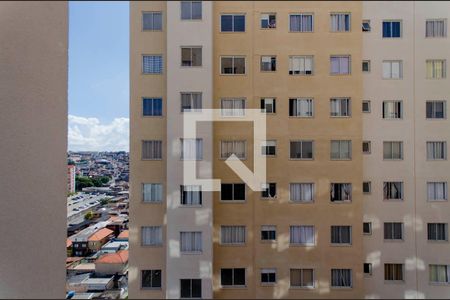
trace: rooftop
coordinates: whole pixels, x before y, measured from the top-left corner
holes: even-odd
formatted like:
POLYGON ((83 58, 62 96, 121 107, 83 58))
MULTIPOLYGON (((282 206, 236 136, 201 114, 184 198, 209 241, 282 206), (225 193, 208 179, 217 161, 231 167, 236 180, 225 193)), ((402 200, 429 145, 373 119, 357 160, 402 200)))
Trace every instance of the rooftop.
POLYGON ((128 239, 129 237, 129 230, 125 230, 123 231, 119 234, 117 238, 120 239, 128 239))
POLYGON ((110 253, 102 255, 95 263, 110 264, 126 264, 128 261, 128 257, 129 255, 128 250, 122 250, 115 253, 110 253))
POLYGON ((105 238, 114 233, 112 230, 105 228, 103 228, 99 230, 91 235, 88 239, 88 241, 99 241, 105 238))

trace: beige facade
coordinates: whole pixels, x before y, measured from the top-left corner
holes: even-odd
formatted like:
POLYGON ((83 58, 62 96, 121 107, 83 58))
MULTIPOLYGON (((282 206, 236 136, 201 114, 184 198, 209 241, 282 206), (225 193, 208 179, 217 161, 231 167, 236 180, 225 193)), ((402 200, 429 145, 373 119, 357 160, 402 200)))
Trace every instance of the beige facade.
POLYGON ((0 235, 3 243, 0 249, 0 298, 65 298, 65 267, 66 250, 64 246, 66 238, 67 163, 66 159, 67 143, 67 31, 68 25, 67 2, 0 2, 0 100, 1 104, 0 117, 0 163, 2 171, 0 181, 1 200, 0 219, 0 235))

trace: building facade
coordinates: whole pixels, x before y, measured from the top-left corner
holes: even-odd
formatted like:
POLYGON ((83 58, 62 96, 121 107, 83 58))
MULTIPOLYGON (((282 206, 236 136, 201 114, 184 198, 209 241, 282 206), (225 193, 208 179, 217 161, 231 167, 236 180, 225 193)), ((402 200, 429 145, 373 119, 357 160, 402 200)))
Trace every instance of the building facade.
POLYGON ((67 168, 67 187, 68 193, 74 193, 76 188, 76 184, 75 173, 76 169, 75 165, 68 165, 67 168))
POLYGON ((445 70, 450 50, 447 34, 448 3, 261 1, 150 1, 130 3, 130 167, 132 172, 130 195, 130 296, 134 298, 312 298, 446 297, 448 280, 447 272, 448 222, 446 141, 448 137, 445 100, 449 93, 445 70), (251 122, 203 122, 198 124, 196 139, 183 137, 183 118, 212 108, 227 118, 238 120, 245 115, 245 109, 260 109, 266 118, 266 140, 255 140, 251 122), (264 191, 253 191, 227 164, 226 160, 233 153, 249 168, 254 169, 254 156, 264 156, 267 166, 266 182, 261 182, 264 191), (186 160, 195 162, 198 178, 221 179, 220 191, 210 192, 198 185, 184 185, 183 167, 186 160))

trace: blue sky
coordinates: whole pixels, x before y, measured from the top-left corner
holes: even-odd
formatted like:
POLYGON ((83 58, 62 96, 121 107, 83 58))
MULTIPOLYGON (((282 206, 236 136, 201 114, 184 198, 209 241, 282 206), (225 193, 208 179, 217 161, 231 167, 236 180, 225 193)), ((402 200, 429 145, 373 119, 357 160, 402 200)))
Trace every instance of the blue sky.
POLYGON ((104 2, 78 1, 69 3, 69 150, 128 150, 129 98, 129 6, 128 2, 104 2))

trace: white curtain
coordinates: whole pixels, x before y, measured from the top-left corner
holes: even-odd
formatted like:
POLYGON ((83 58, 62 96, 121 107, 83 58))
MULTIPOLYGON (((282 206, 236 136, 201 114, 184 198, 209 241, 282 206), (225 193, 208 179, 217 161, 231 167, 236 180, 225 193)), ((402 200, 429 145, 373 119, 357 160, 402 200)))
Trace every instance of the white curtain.
POLYGON ((436 159, 445 159, 446 157, 446 143, 444 142, 427 142, 427 158, 431 160, 436 159))
POLYGON ((450 274, 450 269, 448 265, 429 265, 430 273, 430 282, 447 283, 449 282, 450 274))
POLYGON ((290 31, 307 32, 312 32, 313 28, 313 16, 311 15, 302 14, 298 14, 296 15, 290 15, 290 31))
POLYGON ((221 243, 226 244, 240 244, 245 243, 245 226, 221 226, 221 243))
POLYGON ((314 226, 304 225, 300 225, 302 226, 290 226, 290 243, 294 244, 309 245, 314 245, 315 243, 315 238, 314 234, 315 234, 314 226))
POLYGON ((309 202, 313 201, 313 196, 314 184, 312 183, 291 183, 290 186, 290 200, 296 202, 309 202))
POLYGON ((182 144, 182 148, 181 159, 188 160, 202 160, 203 156, 203 140, 201 139, 181 139, 182 144))
POLYGON ((222 116, 243 116, 245 113, 245 99, 223 99, 221 100, 222 116))
POLYGON ((146 202, 161 202, 162 200, 162 184, 150 183, 146 184, 143 184, 143 201, 146 202))
POLYGON ((427 188, 428 200, 447 200, 447 183, 445 182, 430 182, 427 184, 427 188))
POLYGON ((145 227, 141 227, 142 239, 142 245, 147 246, 157 245, 161 245, 162 243, 162 230, 160 226, 143 226, 145 227))
POLYGON ((180 232, 180 251, 183 252, 201 252, 202 250, 202 233, 200 232, 180 232))
POLYGON ((342 31, 349 31, 350 29, 350 15, 348 14, 331 14, 331 31, 337 32, 342 31))
POLYGON ((352 283, 351 273, 351 269, 332 269, 331 271, 331 275, 332 279, 331 286, 338 287, 351 287, 352 283))
POLYGON ((426 37, 446 37, 446 24, 445 20, 427 20, 426 23, 426 37))
POLYGON ((201 193, 202 193, 201 189, 201 185, 184 185, 186 186, 181 186, 181 197, 182 195, 181 204, 184 205, 201 205, 202 203, 202 198, 201 193))
POLYGON ((142 158, 145 159, 161 159, 162 157, 162 141, 143 141, 142 144, 142 158))
POLYGON ((229 157, 233 154, 234 154, 239 158, 245 158, 245 141, 221 141, 221 158, 225 159, 229 157))

